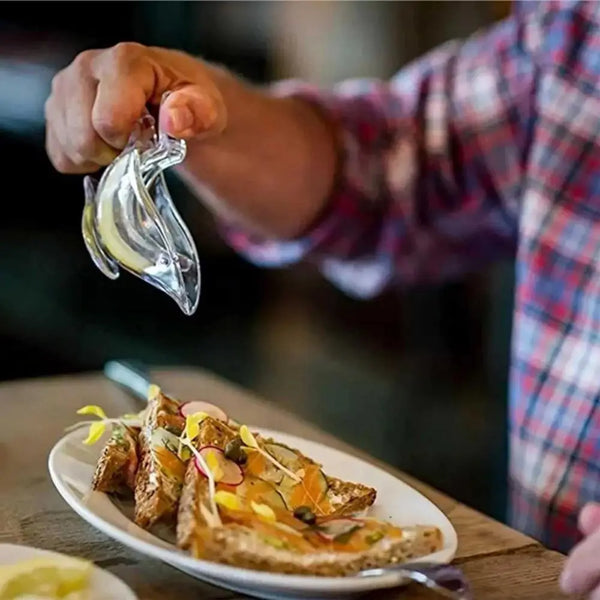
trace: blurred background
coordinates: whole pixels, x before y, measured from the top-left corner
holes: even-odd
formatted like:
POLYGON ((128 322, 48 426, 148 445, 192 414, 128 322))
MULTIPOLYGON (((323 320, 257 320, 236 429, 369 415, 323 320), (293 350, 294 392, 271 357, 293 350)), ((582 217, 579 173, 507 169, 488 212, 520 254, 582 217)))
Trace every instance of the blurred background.
POLYGON ((184 317, 169 298, 128 275, 113 283, 101 275, 87 255, 79 232, 83 195, 81 178, 55 174, 46 158, 43 143, 43 108, 53 74, 86 48, 108 46, 124 40, 179 48, 225 64, 257 83, 293 75, 323 84, 354 76, 388 77, 419 54, 453 37, 463 37, 505 16, 510 8, 507 2, 167 2, 3 2, 0 9, 0 135, 2 215, 0 222, 0 342, 4 350, 0 374, 1 380, 99 369, 107 359, 130 357, 158 365, 199 365, 247 387, 358 446, 499 519, 504 519, 506 462, 506 390, 512 308, 512 264, 498 264, 484 272, 441 287, 388 292, 370 303, 349 299, 321 279, 313 269, 303 266, 287 271, 260 271, 229 251, 215 233, 210 217, 179 182, 170 178, 171 191, 196 240, 202 264, 203 287, 199 310, 193 318, 184 317))

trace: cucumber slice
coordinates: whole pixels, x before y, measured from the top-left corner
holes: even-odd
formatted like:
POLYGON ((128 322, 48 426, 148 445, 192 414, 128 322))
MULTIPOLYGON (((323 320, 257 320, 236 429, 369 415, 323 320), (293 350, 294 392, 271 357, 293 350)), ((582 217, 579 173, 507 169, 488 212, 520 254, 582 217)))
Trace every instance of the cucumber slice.
POLYGON ((252 501, 265 504, 276 510, 280 510, 287 511, 287 506, 282 496, 274 486, 269 483, 259 479, 246 478, 244 482, 236 488, 236 493, 249 502, 252 501))
POLYGON ((303 469, 304 475, 301 484, 288 477, 284 477, 278 488, 285 500, 288 510, 292 511, 301 506, 307 506, 316 512, 316 514, 323 514, 322 509, 318 508, 320 504, 326 497, 329 485, 326 477, 317 465, 310 465, 303 469))
POLYGON ((302 467, 302 462, 299 457, 295 452, 284 446, 274 443, 265 444, 265 450, 290 471, 295 472, 302 467))

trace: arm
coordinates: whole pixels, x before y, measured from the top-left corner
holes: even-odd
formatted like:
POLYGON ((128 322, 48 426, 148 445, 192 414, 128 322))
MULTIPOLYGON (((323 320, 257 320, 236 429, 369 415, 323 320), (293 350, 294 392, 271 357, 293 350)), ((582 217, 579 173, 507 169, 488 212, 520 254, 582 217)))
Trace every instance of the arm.
POLYGON ((280 264, 310 257, 320 262, 325 273, 345 289, 360 295, 371 295, 396 278, 405 282, 429 281, 456 274, 513 246, 517 209, 516 201, 527 148, 526 123, 530 115, 533 68, 526 52, 520 49, 521 23, 513 18, 481 38, 440 50, 403 71, 390 82, 350 82, 327 94, 316 90, 270 93, 259 91, 222 70, 175 51, 130 44, 85 52, 55 78, 47 107, 47 148, 54 165, 63 172, 90 172, 110 162, 147 104, 158 104, 164 91, 173 90, 161 112, 160 123, 167 132, 188 139, 190 150, 182 174, 226 225, 231 244, 259 264, 280 264))
POLYGON ((188 141, 188 154, 181 174, 220 218, 268 236, 291 237, 303 230, 316 216, 329 195, 335 169, 335 145, 330 124, 304 102, 295 99, 273 98, 224 70, 177 51, 146 47, 133 43, 123 43, 106 50, 89 50, 80 54, 68 67, 55 76, 50 97, 46 103, 46 144, 49 157, 58 170, 65 173, 87 173, 109 164, 124 146, 131 131, 147 105, 158 106, 165 91, 172 92, 163 104, 159 118, 162 130, 188 141))
POLYGON ((319 110, 338 132, 342 156, 341 169, 326 211, 303 236, 287 241, 259 238, 233 226, 225 231, 231 245, 257 264, 277 266, 305 259, 314 260, 328 278, 347 292, 362 297, 372 296, 391 283, 437 282, 475 268, 492 259, 514 251, 517 234, 520 191, 527 162, 530 130, 533 121, 536 68, 528 50, 529 20, 515 17, 464 43, 448 44, 399 72, 391 81, 349 81, 328 92, 291 83, 276 93, 301 99, 319 110))
POLYGON ((228 72, 211 68, 228 112, 228 123, 222 134, 208 139, 192 139, 188 145, 188 156, 180 173, 221 222, 226 222, 248 232, 270 238, 287 239, 299 235, 313 222, 330 195, 336 166, 336 147, 331 124, 309 105, 301 100, 293 98, 277 98, 247 85, 228 72))

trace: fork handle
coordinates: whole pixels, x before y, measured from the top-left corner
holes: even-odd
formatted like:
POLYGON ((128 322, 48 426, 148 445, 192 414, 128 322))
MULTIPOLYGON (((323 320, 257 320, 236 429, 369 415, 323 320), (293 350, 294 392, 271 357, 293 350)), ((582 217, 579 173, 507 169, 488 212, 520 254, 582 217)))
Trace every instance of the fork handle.
POLYGON ((468 582, 465 576, 461 570, 455 566, 446 564, 418 563, 398 565, 397 571, 411 580, 438 592, 448 598, 454 600, 473 600, 472 593, 468 582))
POLYGON ((148 389, 150 385, 150 378, 147 368, 141 363, 132 361, 120 360, 114 360, 106 363, 104 367, 104 373, 106 377, 137 399, 147 403, 148 389))

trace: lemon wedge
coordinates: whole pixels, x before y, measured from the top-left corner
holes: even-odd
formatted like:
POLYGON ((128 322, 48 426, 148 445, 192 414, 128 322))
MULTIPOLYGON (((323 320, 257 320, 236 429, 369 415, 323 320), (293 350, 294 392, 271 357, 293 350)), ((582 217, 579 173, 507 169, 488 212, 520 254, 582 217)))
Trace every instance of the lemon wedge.
POLYGON ((93 567, 92 563, 84 560, 70 557, 47 557, 28 560, 10 565, 0 566, 0 600, 16 600, 20 598, 29 597, 51 600, 85 600, 93 567))

